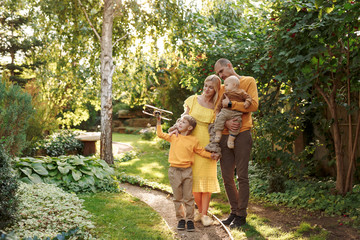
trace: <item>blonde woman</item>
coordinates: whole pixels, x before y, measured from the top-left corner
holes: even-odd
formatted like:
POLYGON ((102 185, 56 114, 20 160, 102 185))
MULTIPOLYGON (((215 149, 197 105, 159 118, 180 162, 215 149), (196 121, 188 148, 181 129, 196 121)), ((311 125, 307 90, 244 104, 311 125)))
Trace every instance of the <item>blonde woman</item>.
MULTIPOLYGON (((208 128, 209 124, 214 122, 215 118, 214 110, 221 84, 221 81, 219 77, 215 75, 210 75, 205 79, 202 95, 193 95, 186 99, 184 103, 185 112, 182 115, 188 114, 197 120, 197 126, 191 134, 191 135, 196 136, 200 143, 200 147, 205 147, 209 142, 209 137, 208 128)), ((195 213, 195 221, 201 221, 204 226, 208 226, 213 223, 212 219, 207 214, 212 193, 220 192, 220 189, 217 177, 217 161, 212 159, 204 158, 196 154, 194 164, 192 165, 193 173, 193 193, 196 204, 198 208, 198 213, 195 213)))

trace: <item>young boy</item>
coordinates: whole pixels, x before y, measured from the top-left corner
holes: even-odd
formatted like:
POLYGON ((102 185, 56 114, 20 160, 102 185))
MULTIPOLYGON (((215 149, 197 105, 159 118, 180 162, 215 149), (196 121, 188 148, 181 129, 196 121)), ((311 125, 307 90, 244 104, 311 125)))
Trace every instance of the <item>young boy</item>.
POLYGON ((173 199, 178 223, 177 230, 185 230, 185 222, 187 226, 187 231, 194 231, 195 229, 193 220, 195 207, 194 202, 194 198, 192 192, 192 170, 191 166, 194 161, 194 154, 196 153, 204 157, 216 160, 219 158, 219 154, 207 152, 204 148, 199 146, 199 143, 196 137, 189 135, 196 126, 196 120, 189 115, 184 115, 180 120, 177 125, 179 133, 178 137, 175 135, 170 136, 170 135, 162 132, 160 115, 157 111, 155 114, 157 118, 157 136, 171 143, 168 160, 170 164, 168 175, 173 192, 173 199), (187 223, 182 215, 181 207, 182 203, 185 206, 187 223))
MULTIPOLYGON (((228 97, 231 105, 231 101, 235 101, 244 102, 244 108, 247 109, 251 104, 252 99, 248 93, 242 89, 239 89, 239 84, 240 84, 239 80, 236 76, 232 75, 225 79, 224 83, 225 91, 223 98, 228 97)), ((220 142, 220 141, 224 127, 226 121, 237 117, 241 125, 242 115, 243 113, 238 111, 232 110, 228 108, 230 106, 222 107, 222 101, 220 101, 215 110, 217 115, 214 124, 215 133, 215 137, 214 142, 220 142)), ((239 129, 235 132, 229 131, 230 134, 228 140, 227 144, 228 148, 233 149, 234 147, 234 142, 235 138, 239 133, 239 129)))

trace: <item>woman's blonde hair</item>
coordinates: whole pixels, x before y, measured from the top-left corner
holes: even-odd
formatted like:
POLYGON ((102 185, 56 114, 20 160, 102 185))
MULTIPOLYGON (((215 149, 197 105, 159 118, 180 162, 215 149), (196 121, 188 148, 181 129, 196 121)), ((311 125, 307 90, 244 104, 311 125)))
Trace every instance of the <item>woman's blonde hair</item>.
POLYGON ((221 81, 219 77, 217 75, 213 74, 214 75, 210 75, 205 79, 204 83, 210 81, 214 83, 214 87, 215 93, 213 97, 213 102, 215 105, 219 96, 219 92, 221 85, 221 81))

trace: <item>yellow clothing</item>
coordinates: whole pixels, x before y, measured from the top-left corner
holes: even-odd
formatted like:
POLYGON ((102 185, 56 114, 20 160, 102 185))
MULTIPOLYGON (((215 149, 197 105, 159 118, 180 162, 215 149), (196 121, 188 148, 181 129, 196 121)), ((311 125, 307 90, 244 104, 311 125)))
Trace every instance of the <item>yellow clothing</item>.
POLYGON ((169 154, 169 162, 171 167, 183 168, 187 168, 192 165, 194 161, 194 157, 198 154, 202 156, 207 158, 211 158, 211 153, 206 151, 203 147, 200 147, 199 142, 194 136, 189 135, 185 136, 180 134, 177 136, 175 135, 169 136, 169 134, 163 133, 162 130, 161 125, 157 125, 157 136, 171 143, 169 154))
MULTIPOLYGON (((195 161, 192 166, 193 172, 193 192, 220 192, 220 189, 217 177, 217 161, 212 159, 204 158, 198 155, 195 155, 195 161)), ((213 109, 206 108, 200 105, 197 100, 197 95, 193 95, 186 99, 184 105, 190 109, 189 114, 196 119, 197 123, 196 128, 192 131, 191 135, 195 136, 199 141, 201 147, 205 147, 209 142, 208 125, 214 122, 215 116, 213 109)))
MULTIPOLYGON (((234 110, 243 112, 242 119, 242 125, 239 132, 243 132, 252 128, 252 119, 251 112, 253 112, 257 111, 258 107, 258 96, 257 85, 255 79, 252 77, 247 76, 243 76, 239 78, 240 82, 239 89, 243 89, 244 90, 250 95, 252 99, 251 104, 248 108, 244 109, 244 102, 240 102, 232 101, 232 106, 231 110, 234 110)), ((219 100, 216 105, 221 104, 220 99, 222 99, 223 93, 224 95, 225 89, 223 85, 222 85, 220 90, 219 93, 219 100)), ((224 135, 229 135, 229 131, 226 127, 222 133, 224 135)))

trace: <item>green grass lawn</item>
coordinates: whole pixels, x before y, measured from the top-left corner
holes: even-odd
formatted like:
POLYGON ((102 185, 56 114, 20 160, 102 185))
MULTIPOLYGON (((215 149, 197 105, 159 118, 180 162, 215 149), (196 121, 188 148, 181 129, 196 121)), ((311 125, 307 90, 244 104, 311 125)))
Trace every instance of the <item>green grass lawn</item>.
POLYGON ((123 239, 136 239, 173 239, 172 234, 162 218, 149 206, 137 199, 123 192, 119 193, 102 193, 87 195, 80 195, 79 197, 84 200, 85 209, 92 213, 92 219, 96 227, 93 233, 98 239, 114 240, 123 239))
MULTIPOLYGON (((116 163, 116 170, 119 172, 124 172, 129 175, 135 176, 139 176, 150 181, 159 183, 169 185, 168 176, 167 178, 169 162, 168 161, 168 150, 162 150, 157 147, 157 139, 152 141, 141 140, 141 136, 132 134, 122 134, 115 133, 113 136, 113 141, 129 144, 134 147, 137 154, 135 158, 125 162, 116 163)), ((115 160, 117 157, 115 155, 115 160)))

